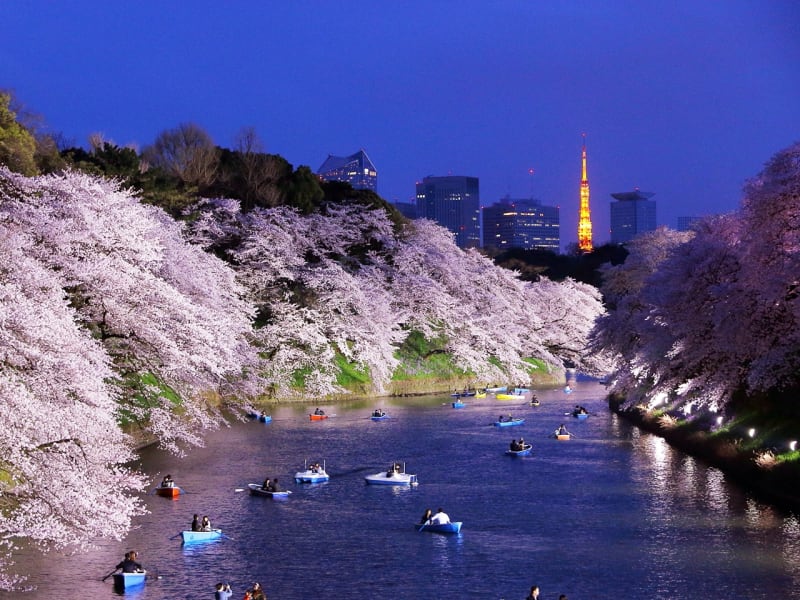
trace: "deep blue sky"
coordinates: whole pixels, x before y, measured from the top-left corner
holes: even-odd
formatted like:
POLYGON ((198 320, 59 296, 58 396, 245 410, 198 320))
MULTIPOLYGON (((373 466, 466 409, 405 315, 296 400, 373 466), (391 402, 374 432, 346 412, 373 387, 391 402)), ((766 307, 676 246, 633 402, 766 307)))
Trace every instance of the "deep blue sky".
POLYGON ((482 205, 491 204, 506 195, 535 198, 561 207, 562 247, 577 239, 581 134, 586 132, 595 245, 608 240, 610 193, 638 188, 656 193, 659 223, 675 228, 678 216, 730 211, 738 207, 742 185, 777 151, 800 139, 800 2, 785 0, 572 1, 566 2, 484 0, 224 2, 214 1, 9 1, 3 3, 0 25, 0 87, 13 89, 27 108, 44 116, 48 127, 84 146, 91 132, 101 132, 116 144, 146 146, 163 130, 191 120, 205 128, 218 145, 230 147, 242 126, 255 126, 269 151, 316 170, 329 154, 346 155, 364 148, 379 170, 379 194, 391 201, 412 199, 416 181, 429 174, 479 176, 482 205))

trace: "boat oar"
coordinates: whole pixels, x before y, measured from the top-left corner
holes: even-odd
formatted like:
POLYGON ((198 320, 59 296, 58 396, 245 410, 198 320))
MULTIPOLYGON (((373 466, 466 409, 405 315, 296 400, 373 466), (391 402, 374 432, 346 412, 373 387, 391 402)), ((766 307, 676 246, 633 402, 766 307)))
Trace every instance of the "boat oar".
POLYGON ((170 540, 175 539, 178 537, 180 537, 182 534, 182 532, 178 532, 178 533, 171 537, 170 540))
POLYGON ((232 537, 228 536, 227 534, 221 533, 221 536, 232 541, 237 541, 232 537))
POLYGON ((100 580, 104 582, 106 580, 118 570, 118 568, 115 568, 115 569, 103 577, 103 578, 100 580))
POLYGON ((422 532, 426 526, 428 524, 424 523, 419 527, 418 532, 422 532))

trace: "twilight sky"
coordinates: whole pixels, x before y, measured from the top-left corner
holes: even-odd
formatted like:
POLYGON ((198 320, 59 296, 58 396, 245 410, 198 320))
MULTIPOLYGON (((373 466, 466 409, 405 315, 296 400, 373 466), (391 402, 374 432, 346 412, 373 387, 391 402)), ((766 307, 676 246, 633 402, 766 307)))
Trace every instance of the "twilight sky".
POLYGON ((656 193, 659 224, 676 227, 678 216, 728 212, 738 207, 742 185, 777 151, 800 139, 800 3, 792 0, 594 0, 561 2, 525 0, 315 1, 69 1, 8 0, 0 20, 0 88, 12 89, 27 108, 43 116, 49 129, 85 146, 89 133, 100 132, 119 145, 147 146, 163 130, 188 121, 204 127, 219 146, 232 147, 235 134, 244 126, 255 126, 268 151, 316 170, 329 154, 348 155, 363 147, 378 168, 378 193, 389 201, 409 201, 423 176, 454 174, 480 177, 481 204, 491 204, 504 196, 531 197, 561 207, 562 247, 577 240, 581 134, 586 133, 595 246, 608 241, 610 193, 638 188, 656 193))

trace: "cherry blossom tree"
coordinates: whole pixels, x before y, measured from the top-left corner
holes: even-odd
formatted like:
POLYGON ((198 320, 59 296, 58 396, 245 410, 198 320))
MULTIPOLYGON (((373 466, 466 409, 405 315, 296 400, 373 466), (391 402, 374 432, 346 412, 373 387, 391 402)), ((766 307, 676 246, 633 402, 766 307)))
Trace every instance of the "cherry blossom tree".
POLYGON ((581 360, 580 350, 595 317, 603 311, 597 291, 573 282, 530 284, 521 281, 515 273, 499 268, 477 252, 460 250, 447 230, 427 220, 413 221, 397 232, 385 212, 354 204, 328 205, 322 213, 304 216, 285 208, 238 213, 238 206, 225 200, 204 202, 196 208, 201 214, 192 221, 192 238, 214 252, 226 251, 262 317, 253 337, 263 356, 270 358, 260 371, 268 376, 271 389, 289 393, 285 383, 293 381, 292 372, 304 371, 306 387, 313 380, 316 392, 336 392, 334 359, 337 354, 368 371, 376 392, 384 389, 397 365, 396 350, 412 330, 441 341, 456 366, 485 380, 509 377, 520 382, 529 380, 527 357, 543 358, 551 368, 561 369, 565 360, 581 360), (553 336, 550 328, 558 328, 562 332, 553 336))
POLYGON ((599 320, 592 338, 593 347, 613 351, 617 362, 615 390, 634 403, 645 397, 652 403, 666 398, 679 405, 698 405, 721 411, 737 392, 752 395, 796 387, 800 382, 797 374, 800 367, 800 306, 798 302, 800 251, 800 144, 795 144, 773 156, 761 173, 746 184, 740 212, 704 220, 693 235, 682 240, 680 234, 662 232, 641 237, 631 245, 631 253, 623 266, 607 268, 603 290, 611 311, 599 320))
POLYGON ((115 420, 116 404, 115 389, 107 384, 114 377, 110 361, 101 344, 76 324, 74 311, 69 305, 58 274, 33 257, 37 236, 0 221, 0 249, 5 260, 0 268, 0 396, 3 403, 0 435, 0 589, 10 589, 20 581, 9 574, 11 552, 22 537, 43 549, 72 547, 85 548, 98 536, 122 537, 130 527, 132 517, 142 512, 142 505, 132 494, 143 490, 144 478, 123 465, 133 459, 130 441, 120 431, 115 420))

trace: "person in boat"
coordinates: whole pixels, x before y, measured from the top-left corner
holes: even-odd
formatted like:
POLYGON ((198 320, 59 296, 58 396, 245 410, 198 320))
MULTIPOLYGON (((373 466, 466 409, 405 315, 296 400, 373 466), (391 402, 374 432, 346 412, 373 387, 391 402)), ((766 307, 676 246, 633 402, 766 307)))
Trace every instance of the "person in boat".
POLYGON ((314 412, 314 415, 323 415, 325 414, 323 410, 318 407, 317 407, 314 412))
POLYGON ((530 402, 531 405, 538 403, 538 397, 534 394, 532 394, 530 402))
POLYGON ((429 507, 425 512, 420 520, 420 524, 430 524, 432 516, 432 511, 429 507))
POLYGON ((440 506, 435 514, 431 518, 431 524, 446 524, 450 523, 450 519, 448 515, 447 515, 440 506))
POLYGON ((144 571, 142 565, 136 560, 138 556, 136 551, 126 552, 124 560, 117 565, 115 569, 121 569, 123 573, 140 573, 144 571))
POLYGON ((498 418, 498 422, 502 423, 503 421, 504 423, 504 416, 502 415, 501 414, 498 418))
POLYGON ((216 585, 215 592, 214 600, 229 600, 232 596, 232 592, 230 584, 225 584, 220 582, 216 585))
POLYGON ((261 486, 263 490, 268 491, 269 491, 270 487, 270 478, 267 476, 264 480, 261 486))
POLYGON ((210 521, 208 516, 204 516, 200 524, 200 527, 199 531, 209 532, 213 530, 212 529, 210 521))
POLYGON ((191 526, 191 531, 200 531, 200 521, 199 516, 198 514, 194 514, 191 526))
POLYGON ((570 434, 567 429, 566 430, 565 424, 561 424, 559 428, 555 431, 555 436, 562 435, 570 435, 570 434))
POLYGON ((274 493, 276 492, 280 492, 282 491, 277 478, 274 478, 270 486, 270 491, 274 493))
POLYGON ((167 474, 163 479, 161 483, 161 487, 174 487, 174 481, 171 475, 167 474))
POLYGON ((575 405, 575 408, 573 412, 573 415, 578 416, 576 415, 583 414, 588 414, 586 409, 582 406, 578 405, 575 405))
POLYGON ((525 450, 526 448, 526 444, 524 440, 524 438, 520 438, 519 443, 518 441, 519 450, 525 450))
POLYGON ((511 443, 510 444, 510 450, 512 451, 516 451, 520 450, 519 446, 516 440, 517 439, 512 439, 511 443))
POLYGON ((259 582, 255 582, 252 587, 249 591, 251 600, 267 600, 266 594, 261 586, 259 582))
POLYGON ((539 592, 539 587, 535 585, 531 586, 530 591, 528 595, 525 600, 538 600, 540 591, 539 592))

